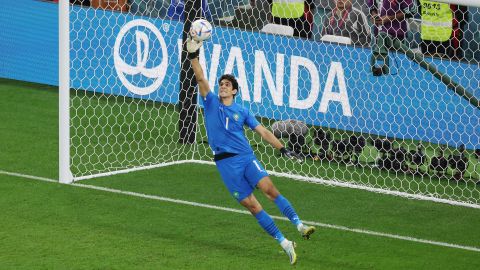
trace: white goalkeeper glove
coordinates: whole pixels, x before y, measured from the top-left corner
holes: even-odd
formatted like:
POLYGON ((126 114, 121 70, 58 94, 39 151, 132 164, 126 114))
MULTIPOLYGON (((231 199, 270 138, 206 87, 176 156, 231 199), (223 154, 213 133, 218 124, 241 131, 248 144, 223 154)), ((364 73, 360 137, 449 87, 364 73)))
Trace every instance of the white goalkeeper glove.
POLYGON ((186 47, 188 54, 188 58, 191 59, 197 58, 199 55, 199 50, 202 45, 203 45, 203 41, 197 41, 192 38, 190 33, 189 33, 187 38, 186 47))

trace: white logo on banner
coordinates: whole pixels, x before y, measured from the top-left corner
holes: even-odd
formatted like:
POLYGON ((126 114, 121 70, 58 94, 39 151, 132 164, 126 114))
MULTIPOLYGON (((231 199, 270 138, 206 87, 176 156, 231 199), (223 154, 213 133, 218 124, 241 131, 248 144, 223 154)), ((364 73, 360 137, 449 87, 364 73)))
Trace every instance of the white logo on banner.
POLYGON ((114 47, 114 63, 116 71, 123 85, 131 92, 140 95, 147 95, 157 90, 162 83, 165 76, 168 64, 168 54, 165 40, 157 28, 151 23, 145 20, 137 19, 129 22, 122 27, 116 39, 114 47), (147 69, 146 64, 149 58, 150 49, 149 46, 149 35, 142 31, 135 30, 136 52, 136 65, 133 66, 126 63, 120 55, 120 48, 124 37, 128 31, 135 27, 140 27, 138 26, 148 29, 153 33, 160 44, 162 52, 162 59, 160 65, 147 69), (140 87, 133 84, 127 79, 126 75, 134 76, 139 74, 154 80, 151 84, 145 87, 140 87))

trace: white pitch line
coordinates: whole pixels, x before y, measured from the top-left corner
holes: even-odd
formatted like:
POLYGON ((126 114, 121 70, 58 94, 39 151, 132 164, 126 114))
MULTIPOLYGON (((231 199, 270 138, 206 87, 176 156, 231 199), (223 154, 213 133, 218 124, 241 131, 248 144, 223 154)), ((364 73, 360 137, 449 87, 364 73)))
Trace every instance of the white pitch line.
POLYGON ((16 173, 12 172, 8 172, 6 171, 0 170, 0 174, 8 175, 10 176, 14 176, 22 178, 26 178, 28 179, 44 181, 51 182, 59 183, 58 180, 42 177, 29 175, 25 174, 16 173))
MULTIPOLYGON (((305 224, 321 227, 357 233, 382 237, 407 241, 433 245, 458 249, 480 252, 480 248, 478 247, 467 246, 443 242, 428 240, 412 237, 360 229, 312 221, 304 221, 305 224)), ((251 215, 249 211, 225 207, 176 199, 154 195, 150 195, 134 192, 120 190, 98 186, 75 183, 72 184, 72 186, 108 192, 142 198, 179 204, 205 208, 242 214, 251 215)), ((42 177, 10 172, 0 170, 0 174, 13 176, 35 180, 58 183, 58 180, 42 177)), ((270 216, 274 219, 288 221, 288 218, 277 216, 270 216)))

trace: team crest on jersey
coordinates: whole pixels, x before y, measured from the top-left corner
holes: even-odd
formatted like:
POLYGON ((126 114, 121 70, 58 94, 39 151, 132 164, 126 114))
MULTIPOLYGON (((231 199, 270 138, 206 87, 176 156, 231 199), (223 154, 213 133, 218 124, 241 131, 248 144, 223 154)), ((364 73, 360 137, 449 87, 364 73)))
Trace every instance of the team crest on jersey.
POLYGON ((239 115, 235 113, 233 116, 234 120, 237 121, 238 121, 239 117, 239 115))

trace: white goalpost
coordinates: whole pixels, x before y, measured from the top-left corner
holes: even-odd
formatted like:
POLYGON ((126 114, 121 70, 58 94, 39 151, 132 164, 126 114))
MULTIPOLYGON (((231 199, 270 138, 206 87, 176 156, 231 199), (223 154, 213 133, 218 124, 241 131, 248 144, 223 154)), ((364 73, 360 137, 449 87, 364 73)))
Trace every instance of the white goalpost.
POLYGON ((69 1, 61 0, 59 3, 59 182, 64 183, 70 183, 74 180, 70 168, 70 115, 69 111, 70 107, 70 48, 69 44, 70 40, 70 33, 69 29, 70 19, 69 1))
POLYGON ((287 146, 306 157, 302 164, 287 160, 250 131, 245 131, 257 156, 271 174, 313 183, 346 187, 423 200, 480 208, 480 131, 480 35, 480 2, 473 0, 439 0, 435 2, 463 5, 466 21, 461 23, 462 36, 453 58, 448 50, 431 52, 427 49, 446 42, 434 42, 424 49, 425 17, 415 10, 408 21, 408 33, 400 41, 390 37, 384 39, 386 50, 381 61, 373 57, 379 36, 371 22, 365 1, 352 1, 358 16, 357 26, 364 22, 368 30, 340 36, 325 31, 334 24, 333 1, 311 1, 314 5, 305 22, 308 37, 296 36, 293 28, 272 23, 271 6, 265 1, 228 0, 178 1, 158 1, 152 6, 141 0, 127 1, 113 1, 107 6, 92 6, 72 5, 66 0, 59 0, 59 182, 67 184, 86 179, 186 163, 213 164, 212 152, 207 143, 201 103, 195 93, 196 83, 186 58, 183 41, 193 18, 207 18, 214 27, 212 39, 205 41, 200 53, 200 61, 212 90, 216 92, 216 82, 221 75, 227 73, 235 75, 240 85, 236 102, 248 108, 262 124, 273 131, 287 146), (387 66, 388 71, 375 75, 371 60, 387 66))

